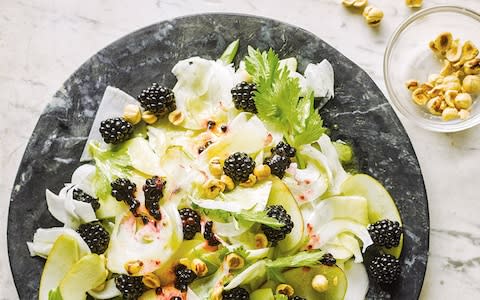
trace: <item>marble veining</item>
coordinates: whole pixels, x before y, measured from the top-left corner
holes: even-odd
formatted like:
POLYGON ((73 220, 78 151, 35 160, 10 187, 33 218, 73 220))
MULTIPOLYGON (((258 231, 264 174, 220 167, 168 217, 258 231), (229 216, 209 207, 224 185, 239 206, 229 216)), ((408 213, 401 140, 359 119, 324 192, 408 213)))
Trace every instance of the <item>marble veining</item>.
MULTIPOLYGON (((382 56, 387 41, 394 28, 406 17, 413 12, 400 1, 381 0, 369 1, 385 10, 385 20, 379 29, 369 29, 357 12, 343 9, 338 0, 275 1, 191 0, 180 1, 150 0, 142 1, 141 5, 134 1, 116 1, 108 0, 97 2, 77 1, 5 0, 0 3, 0 99, 6 113, 0 118, 1 164, 3 168, 0 179, 0 192, 3 200, 0 204, 0 242, 5 246, 0 247, 0 299, 18 299, 10 275, 6 250, 6 222, 10 193, 19 193, 20 185, 13 185, 14 175, 33 128, 46 104, 64 80, 88 58, 109 43, 134 30, 159 21, 188 14, 213 11, 257 14, 288 22, 309 30, 336 48, 364 69, 385 93, 382 72, 382 56)), ((480 243, 478 213, 480 209, 478 179, 480 175, 480 129, 476 128, 453 134, 435 134, 419 128, 401 118, 414 147, 423 173, 429 200, 431 233, 427 274, 420 299, 477 299, 480 294, 479 247, 480 243)), ((440 4, 459 5, 480 11, 480 2, 468 0, 424 0, 426 7, 440 4)), ((58 151, 58 145, 68 142, 70 148, 80 147, 86 137, 77 132, 74 137, 44 146, 51 151, 58 151)), ((22 180, 29 180, 42 165, 42 161, 35 161, 20 173, 22 180)), ((94 78, 98 88, 108 81, 108 74, 94 78)), ((58 167, 69 164, 71 157, 57 156, 58 167)), ((85 107, 86 117, 92 117, 96 107, 85 107)), ((30 210, 25 213, 36 218, 41 212, 30 210)), ((368 171, 376 170, 376 164, 365 166, 368 171)), ((68 119, 62 116, 50 122, 60 122, 68 119)), ((401 151, 397 155, 401 159, 409 155, 401 151)), ((63 116, 68 116, 69 110, 62 110, 63 116)), ((413 196, 405 191, 406 198, 413 196)), ((49 223, 48 215, 42 216, 49 223)), ((64 102, 60 96, 57 101, 64 102)), ((389 187, 394 183, 386 182, 389 187)))

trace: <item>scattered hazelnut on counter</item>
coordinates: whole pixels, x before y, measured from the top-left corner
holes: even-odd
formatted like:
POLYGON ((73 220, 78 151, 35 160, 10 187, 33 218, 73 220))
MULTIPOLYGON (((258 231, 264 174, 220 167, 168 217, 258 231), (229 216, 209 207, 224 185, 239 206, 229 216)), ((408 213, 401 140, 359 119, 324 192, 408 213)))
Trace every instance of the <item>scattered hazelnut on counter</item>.
POLYGON ((344 6, 348 7, 361 8, 365 7, 368 3, 368 0, 343 0, 342 3, 344 6))
POLYGON ((123 118, 127 121, 133 125, 135 125, 139 123, 142 119, 141 111, 139 105, 129 104, 124 107, 123 118))
POLYGON ((371 26, 375 26, 379 25, 379 24, 383 18, 384 14, 383 11, 376 7, 372 6, 368 6, 363 10, 363 15, 367 23, 371 26))
POLYGON ((405 1, 407 6, 411 8, 418 8, 422 6, 423 2, 423 0, 407 0, 405 1))

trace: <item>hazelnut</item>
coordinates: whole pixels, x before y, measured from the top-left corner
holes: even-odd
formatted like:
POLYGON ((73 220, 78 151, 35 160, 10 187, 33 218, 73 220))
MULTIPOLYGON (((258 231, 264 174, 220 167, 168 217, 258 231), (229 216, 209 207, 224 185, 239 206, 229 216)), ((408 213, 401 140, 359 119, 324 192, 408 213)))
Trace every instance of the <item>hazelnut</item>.
POLYGON ((458 62, 461 58, 462 54, 462 47, 460 46, 460 42, 457 38, 452 44, 450 48, 446 53, 446 58, 449 62, 454 63, 458 62))
POLYGON ((440 70, 440 75, 442 76, 446 76, 451 74, 451 73, 455 71, 454 67, 452 65, 448 60, 444 60, 444 65, 441 71, 440 70))
POLYGON ((455 97, 454 101, 455 107, 459 109, 468 109, 472 104, 472 97, 467 93, 460 93, 455 97))
POLYGON ((201 277, 205 276, 208 272, 208 267, 206 264, 206 263, 199 259, 196 258, 192 261, 191 265, 191 269, 195 272, 197 276, 201 277))
POLYGON ((226 262, 230 270, 237 270, 243 268, 245 263, 244 258, 235 253, 231 253, 226 256, 226 262))
POLYGON ((470 41, 466 41, 463 46, 462 49, 462 53, 460 61, 459 61, 453 66, 458 67, 462 67, 466 61, 468 61, 474 59, 479 53, 479 51, 477 47, 470 41))
POLYGON ((361 8, 365 7, 368 3, 368 0, 343 0, 342 3, 344 6, 348 7, 361 8))
POLYGON ((177 126, 181 124, 184 120, 184 115, 182 111, 178 110, 173 110, 175 111, 170 112, 168 116, 168 120, 174 125, 177 126))
POLYGON ((470 112, 468 110, 462 109, 458 112, 458 114, 460 118, 460 119, 465 120, 469 118, 470 114, 470 112))
POLYGON ((445 121, 447 121, 458 118, 458 111, 456 108, 448 107, 444 109, 442 113, 442 119, 445 121))
POLYGON ((480 93, 480 76, 476 75, 468 75, 464 78, 462 86, 463 90, 464 91, 468 93, 475 94, 480 93))
POLYGON ((255 246, 257 249, 266 248, 268 245, 268 239, 265 234, 261 233, 259 233, 255 235, 255 246))
POLYGON ((449 32, 444 32, 439 35, 436 38, 433 42, 434 44, 435 49, 436 49, 440 52, 442 56, 445 56, 446 52, 450 49, 453 42, 453 38, 451 33, 449 32))
POLYGON ((139 260, 135 260, 137 261, 132 261, 125 263, 124 267, 125 269, 129 275, 136 274, 143 268, 143 262, 139 260))
POLYGON ((161 282, 159 278, 156 274, 152 273, 148 273, 143 276, 142 281, 146 287, 152 289, 157 288, 161 286, 161 282))
POLYGON ((219 194, 225 190, 225 184, 219 180, 217 179, 209 179, 203 186, 204 195, 208 198, 212 199, 213 198, 217 197, 219 194))
POLYGON ((412 80, 408 80, 405 84, 408 90, 413 91, 419 87, 419 82, 416 80, 410 79, 412 80))
POLYGON ((327 291, 329 283, 327 278, 323 275, 319 274, 320 275, 316 275, 312 280, 311 284, 313 289, 318 292, 321 293, 327 291))
POLYGON ((235 185, 235 184, 231 177, 230 177, 226 175, 221 175, 220 180, 224 185, 225 185, 226 189, 230 191, 234 189, 235 185))
POLYGON ((438 96, 429 100, 426 105, 427 108, 430 113, 436 115, 440 115, 440 111, 439 111, 442 100, 439 96, 438 96))
POLYGON ((210 173, 214 176, 219 176, 223 174, 223 167, 221 161, 219 157, 213 157, 209 162, 209 169, 210 173))
POLYGON ((257 178, 258 180, 262 180, 268 178, 271 174, 271 170, 269 166, 267 165, 259 165, 255 167, 253 173, 257 178))
POLYGON ((129 104, 124 107, 124 109, 123 118, 127 121, 133 125, 135 125, 139 123, 141 121, 142 117, 140 108, 138 105, 130 104, 129 104))
POLYGON ((417 88, 417 89, 413 91, 412 96, 413 101, 419 105, 423 105, 427 102, 429 98, 426 93, 424 89, 420 88, 417 88))
POLYGON ((428 77, 428 83, 434 86, 435 86, 442 83, 444 78, 444 77, 438 74, 430 74, 428 77))
POLYGON ((376 26, 380 23, 383 18, 384 14, 383 11, 376 7, 372 6, 368 6, 363 10, 363 15, 367 23, 371 26, 376 26))
POLYGON ((405 1, 407 6, 411 8, 418 8, 422 6, 423 2, 423 0, 407 0, 405 1))
POLYGON ((294 289, 291 285, 285 284, 279 284, 276 288, 276 294, 280 294, 285 295, 288 297, 292 297, 294 294, 294 289))
POLYGON ((471 60, 465 62, 464 66, 463 66, 465 74, 470 75, 475 75, 480 74, 480 58, 475 58, 471 60))
POLYGON ((250 174, 248 180, 244 182, 240 183, 240 186, 245 187, 250 187, 254 186, 257 181, 257 177, 253 174, 250 174))
POLYGON ((451 107, 455 107, 454 100, 457 95, 458 95, 458 91, 456 90, 447 90, 445 93, 444 98, 447 105, 451 107))
POLYGON ((150 124, 154 124, 157 120, 158 119, 156 115, 149 111, 144 111, 142 114, 142 119, 145 123, 150 124))

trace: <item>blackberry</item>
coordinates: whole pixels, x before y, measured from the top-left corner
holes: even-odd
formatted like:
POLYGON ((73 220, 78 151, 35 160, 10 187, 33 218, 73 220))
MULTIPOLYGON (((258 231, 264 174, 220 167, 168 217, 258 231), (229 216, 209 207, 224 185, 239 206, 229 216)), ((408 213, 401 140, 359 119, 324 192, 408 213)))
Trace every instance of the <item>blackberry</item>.
POLYGON ((394 282, 398 278, 400 274, 400 264, 398 259, 393 256, 389 254, 382 254, 375 257, 369 264, 368 268, 370 275, 377 283, 382 284, 390 284, 394 282))
POLYGON ((176 277, 174 283, 175 288, 183 292, 187 291, 188 287, 188 285, 192 283, 197 277, 197 276, 194 271, 193 271, 182 264, 180 264, 175 267, 175 275, 176 277))
POLYGON ((190 208, 183 208, 179 210, 179 213, 182 221, 184 240, 192 240, 197 232, 201 232, 200 217, 198 213, 190 208))
POLYGON ((248 180, 249 176, 253 171, 255 167, 255 161, 245 153, 241 152, 237 152, 229 156, 225 161, 223 169, 225 174, 230 177, 235 181, 244 182, 248 180))
POLYGON ((277 154, 281 156, 286 157, 293 158, 296 154, 296 149, 287 143, 283 141, 280 141, 275 147, 271 149, 272 154, 277 154))
POLYGON ((291 217, 281 205, 274 205, 266 208, 267 216, 277 219, 281 223, 285 225, 277 229, 272 228, 264 224, 261 225, 261 229, 264 233, 269 241, 274 245, 279 241, 285 239, 286 235, 290 233, 294 227, 294 223, 291 221, 291 217))
POLYGON ((110 238, 110 235, 100 223, 96 221, 88 223, 81 224, 77 231, 82 238, 86 243, 90 249, 92 253, 103 254, 107 250, 110 238))
POLYGON ((136 185, 128 179, 124 178, 118 178, 110 184, 112 189, 111 194, 118 201, 124 201, 129 207, 130 211, 136 215, 136 210, 140 205, 139 201, 134 198, 134 194, 136 190, 136 185))
POLYGON ((327 253, 323 255, 323 256, 320 260, 321 263, 328 266, 332 266, 336 264, 336 260, 331 253, 327 253))
POLYGON ((204 228, 204 232, 203 235, 209 246, 216 246, 220 244, 220 242, 215 236, 213 230, 213 222, 211 221, 207 221, 205 224, 204 228))
POLYGON ((149 88, 143 90, 137 98, 141 105, 144 109, 153 113, 158 116, 163 116, 175 110, 176 106, 175 99, 173 91, 168 88, 161 86, 157 83, 153 83, 149 88))
POLYGON ((254 92, 257 91, 256 84, 252 83, 252 84, 246 83, 248 82, 243 81, 231 89, 232 99, 236 109, 246 111, 246 112, 257 113, 257 110, 254 99, 254 92))
POLYGON ((272 174, 278 176, 276 177, 282 178, 285 174, 286 169, 290 166, 291 161, 290 158, 276 154, 272 155, 274 156, 269 157, 264 160, 264 164, 268 165, 270 167, 271 171, 272 174))
POLYGON ((99 130, 101 135, 106 144, 117 144, 122 142, 126 140, 130 137, 133 132, 133 126, 123 118, 117 118, 110 118, 102 121, 99 130))
POLYGON ((307 299, 299 296, 294 296, 290 299, 293 300, 305 300, 307 299))
POLYGON ((147 179, 145 185, 144 183, 143 189, 145 196, 145 205, 151 216, 158 220, 162 218, 159 206, 159 201, 163 196, 163 189, 167 183, 164 179, 157 176, 147 179))
POLYGON ((227 291, 224 290, 222 293, 222 300, 246 300, 250 299, 250 295, 249 295, 248 291, 243 288, 239 287, 236 287, 232 289, 227 291))
POLYGON ((115 278, 115 284, 117 288, 122 294, 122 298, 128 300, 135 300, 139 298, 146 290, 146 288, 142 280, 144 276, 130 276, 122 274, 115 278))
POLYGON ((399 245, 400 240, 403 229, 397 221, 393 221, 386 219, 384 219, 368 226, 368 231, 375 245, 382 246, 389 248, 395 247, 399 245))
POLYGON ((100 202, 99 204, 98 198, 95 198, 86 193, 83 190, 76 188, 73 191, 73 199, 79 201, 87 203, 90 203, 92 207, 95 211, 100 207, 100 202))

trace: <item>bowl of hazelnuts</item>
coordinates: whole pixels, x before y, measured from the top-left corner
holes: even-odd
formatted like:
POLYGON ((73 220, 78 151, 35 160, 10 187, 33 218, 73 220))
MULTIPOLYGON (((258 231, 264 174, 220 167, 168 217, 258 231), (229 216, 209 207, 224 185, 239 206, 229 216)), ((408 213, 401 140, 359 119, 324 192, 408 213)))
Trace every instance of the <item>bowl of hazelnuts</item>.
POLYGON ((468 9, 454 6, 438 6, 419 11, 406 20, 397 28, 387 45, 384 60, 384 76, 391 103, 403 116, 425 129, 441 132, 454 132, 464 130, 480 124, 480 47, 480 15, 468 9))

